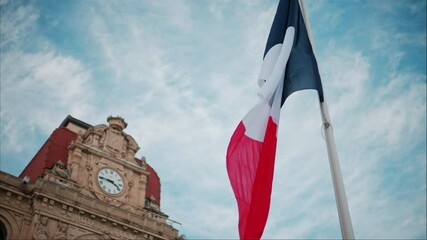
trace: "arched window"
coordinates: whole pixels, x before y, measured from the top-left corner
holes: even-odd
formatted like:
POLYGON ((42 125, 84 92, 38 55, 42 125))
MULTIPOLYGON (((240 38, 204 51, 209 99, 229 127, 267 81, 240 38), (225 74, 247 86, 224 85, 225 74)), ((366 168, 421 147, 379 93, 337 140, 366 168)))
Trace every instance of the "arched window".
POLYGON ((13 239, 18 239, 19 237, 19 227, 14 217, 10 212, 6 211, 3 210, 5 209, 0 208, 0 240, 13 239))
POLYGON ((0 219, 0 240, 6 240, 7 238, 7 230, 5 225, 0 219))

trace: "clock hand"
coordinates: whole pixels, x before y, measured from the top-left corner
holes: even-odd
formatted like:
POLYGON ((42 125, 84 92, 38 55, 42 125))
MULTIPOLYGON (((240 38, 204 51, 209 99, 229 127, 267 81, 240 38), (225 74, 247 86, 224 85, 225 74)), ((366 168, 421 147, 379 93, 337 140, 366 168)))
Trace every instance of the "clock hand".
POLYGON ((111 182, 113 181, 107 178, 105 178, 101 176, 98 177, 101 179, 106 180, 110 182, 111 182))
POLYGON ((112 180, 107 178, 105 178, 101 176, 99 176, 99 178, 107 181, 111 183, 115 186, 116 186, 117 190, 120 191, 120 187, 112 180))
POLYGON ((113 180, 106 178, 105 178, 101 176, 98 177, 109 182, 113 184, 114 185, 116 185, 113 180))
POLYGON ((113 181, 111 180, 110 182, 115 186, 118 188, 119 188, 117 184, 113 181))

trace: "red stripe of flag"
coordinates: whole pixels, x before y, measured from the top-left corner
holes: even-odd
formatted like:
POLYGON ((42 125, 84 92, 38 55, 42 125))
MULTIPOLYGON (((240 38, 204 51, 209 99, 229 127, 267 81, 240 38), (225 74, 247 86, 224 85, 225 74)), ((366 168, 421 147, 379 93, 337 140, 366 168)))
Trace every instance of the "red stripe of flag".
POLYGON ((261 88, 258 94, 262 101, 250 111, 238 126, 231 139, 227 152, 227 169, 230 181, 238 204, 239 214, 239 234, 241 239, 260 239, 265 227, 269 211, 276 150, 277 136, 276 136, 280 113, 280 107, 288 96, 294 92, 306 89, 314 89, 318 91, 319 101, 323 102, 323 92, 317 65, 301 12, 298 0, 280 0, 267 42, 265 51, 263 64, 260 72, 259 81, 261 88))
POLYGON ((250 137, 245 134, 247 130, 243 121, 239 124, 231 139, 227 152, 227 170, 232 187, 237 200, 239 212, 239 234, 241 239, 260 239, 264 230, 269 211, 273 177, 277 138, 277 125, 269 114, 268 116, 259 116, 268 118, 264 137, 264 141, 258 141, 250 137))

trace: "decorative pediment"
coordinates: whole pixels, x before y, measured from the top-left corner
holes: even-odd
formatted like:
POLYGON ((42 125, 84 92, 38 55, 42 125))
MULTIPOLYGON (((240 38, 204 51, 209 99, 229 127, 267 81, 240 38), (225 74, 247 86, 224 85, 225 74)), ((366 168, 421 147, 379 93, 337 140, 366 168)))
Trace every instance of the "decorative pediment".
POLYGON ((92 127, 87 130, 84 134, 82 138, 84 143, 119 158, 125 159, 131 162, 134 162, 136 152, 139 150, 139 147, 135 140, 129 135, 122 131, 127 127, 127 124, 122 117, 114 117, 110 116, 107 119, 109 126, 103 124, 92 127))

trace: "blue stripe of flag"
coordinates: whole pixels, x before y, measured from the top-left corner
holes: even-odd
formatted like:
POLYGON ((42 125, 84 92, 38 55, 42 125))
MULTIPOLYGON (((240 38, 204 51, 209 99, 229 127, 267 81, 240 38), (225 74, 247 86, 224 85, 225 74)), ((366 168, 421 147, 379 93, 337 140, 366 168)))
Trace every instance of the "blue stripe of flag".
POLYGON ((294 92, 307 89, 314 89, 318 91, 319 99, 323 103, 323 90, 317 63, 314 54, 308 35, 299 4, 297 0, 280 0, 278 7, 270 32, 267 42, 264 57, 271 48, 275 45, 283 42, 285 32, 288 27, 293 26, 295 29, 295 36, 293 46, 286 68, 284 85, 281 105, 283 105, 287 97, 294 92))

